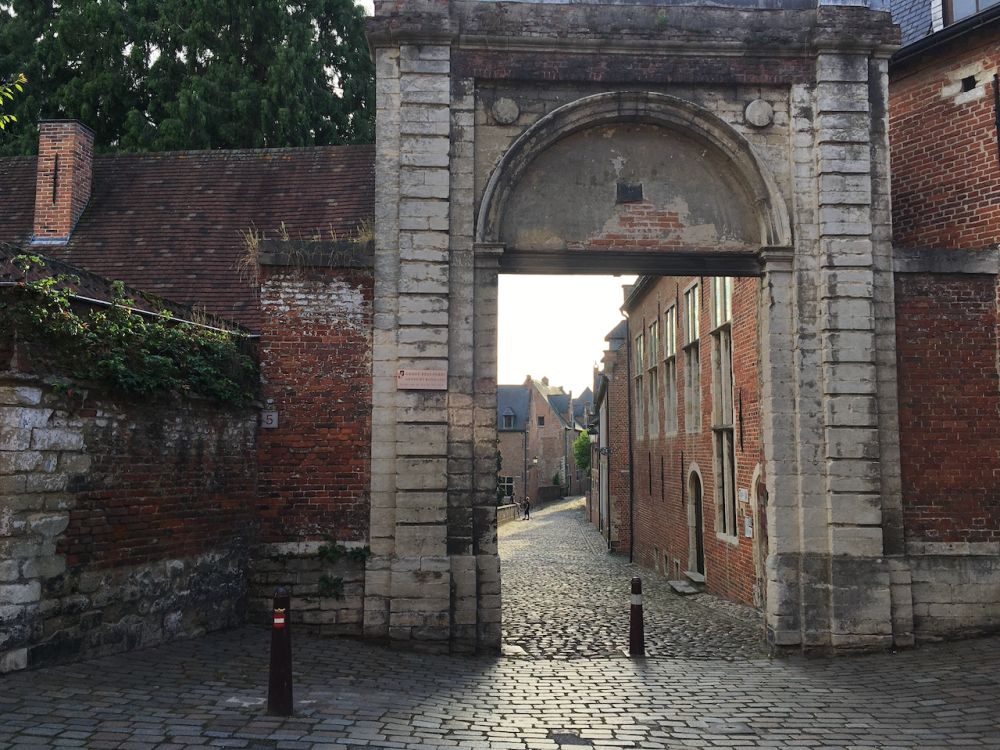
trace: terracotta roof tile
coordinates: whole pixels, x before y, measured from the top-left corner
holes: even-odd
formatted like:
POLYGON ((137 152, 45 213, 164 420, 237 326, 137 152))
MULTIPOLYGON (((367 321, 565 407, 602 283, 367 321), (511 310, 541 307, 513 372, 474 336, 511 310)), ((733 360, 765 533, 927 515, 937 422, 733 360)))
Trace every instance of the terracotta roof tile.
MULTIPOLYGON (((310 238, 318 231, 328 240, 332 232, 342 239, 354 234, 361 223, 372 219, 374 202, 374 146, 367 145, 292 149, 179 152, 107 155, 95 157, 93 194, 67 246, 42 248, 43 253, 183 304, 202 305, 208 310, 256 329, 258 312, 254 290, 241 280, 237 264, 245 249, 240 233, 254 227, 273 237, 282 223, 292 237, 310 238)), ((31 235, 36 161, 32 156, 0 159, 0 241, 23 242, 31 235)))

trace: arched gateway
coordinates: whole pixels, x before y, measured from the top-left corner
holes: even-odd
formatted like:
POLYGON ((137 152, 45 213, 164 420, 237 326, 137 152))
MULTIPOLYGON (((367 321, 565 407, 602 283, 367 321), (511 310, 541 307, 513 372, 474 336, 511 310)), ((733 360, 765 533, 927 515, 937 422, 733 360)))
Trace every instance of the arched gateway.
POLYGON ((377 2, 368 33, 377 62, 376 262, 371 523, 372 558, 367 569, 364 621, 366 634, 454 650, 496 649, 500 640, 500 586, 495 509, 496 294, 499 271, 759 275, 762 419, 768 518, 766 622, 772 644, 806 649, 878 647, 907 641, 912 617, 900 603, 907 576, 900 565, 899 476, 885 119, 886 61, 897 38, 887 14, 860 7, 813 6, 798 0, 767 2, 767 11, 736 0, 728 8, 667 4, 424 2, 377 2))

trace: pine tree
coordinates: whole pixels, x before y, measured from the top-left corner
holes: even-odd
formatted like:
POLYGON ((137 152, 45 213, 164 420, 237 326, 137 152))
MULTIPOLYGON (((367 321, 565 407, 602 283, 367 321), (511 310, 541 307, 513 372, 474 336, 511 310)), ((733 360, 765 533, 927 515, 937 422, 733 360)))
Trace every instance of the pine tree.
POLYGON ((32 153, 38 140, 34 123, 41 118, 75 118, 94 128, 99 149, 128 151, 298 146, 366 142, 373 140, 374 74, 363 32, 363 12, 350 0, 159 0, 131 0, 127 3, 99 0, 15 0, 0 8, 0 74, 23 70, 33 85, 11 111, 23 125, 15 136, 0 141, 0 154, 32 153))

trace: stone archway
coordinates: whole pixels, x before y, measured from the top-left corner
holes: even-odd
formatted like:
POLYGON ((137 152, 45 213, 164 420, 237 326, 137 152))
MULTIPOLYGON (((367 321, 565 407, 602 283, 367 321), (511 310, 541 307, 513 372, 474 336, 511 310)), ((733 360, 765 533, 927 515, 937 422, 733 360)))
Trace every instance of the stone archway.
MULTIPOLYGON (((770 42, 754 35, 762 11, 671 6, 671 24, 658 24, 658 6, 564 6, 456 1, 408 13, 405 2, 369 25, 378 74, 371 546, 365 593, 365 633, 430 648, 491 649, 500 645, 500 595, 495 510, 496 293, 499 270, 618 272, 754 275, 761 277, 760 324, 762 416, 769 537, 767 608, 768 637, 775 646, 809 649, 879 647, 892 643, 890 555, 897 544, 898 473, 885 115, 886 59, 895 37, 885 16, 858 8, 768 11, 767 21, 785 30, 770 42), (533 166, 574 138, 615 136, 615 127, 649 128, 673 142, 705 148, 707 170, 741 207, 734 215, 692 192, 681 196, 695 225, 722 216, 706 243, 692 241, 684 221, 631 247, 628 233, 593 244, 591 224, 543 220, 511 229, 511 215, 533 166), (687 33, 691 28, 713 28, 708 38, 687 33), (399 379, 400 369, 419 379, 399 379)), ((623 192, 627 203, 635 182, 623 178, 623 192)))

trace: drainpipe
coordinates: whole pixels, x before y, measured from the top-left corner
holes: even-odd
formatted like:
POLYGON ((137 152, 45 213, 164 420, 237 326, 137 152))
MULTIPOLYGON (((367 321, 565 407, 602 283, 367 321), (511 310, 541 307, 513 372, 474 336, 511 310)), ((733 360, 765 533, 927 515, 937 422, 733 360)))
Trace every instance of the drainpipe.
MULTIPOLYGON (((634 467, 633 444, 633 396, 631 350, 631 330, 627 326, 627 333, 625 342, 627 371, 626 383, 627 391, 627 428, 629 475, 629 531, 630 535, 629 554, 629 561, 634 562, 634 467)), ((628 312, 623 309, 626 319, 628 319, 628 312)))

